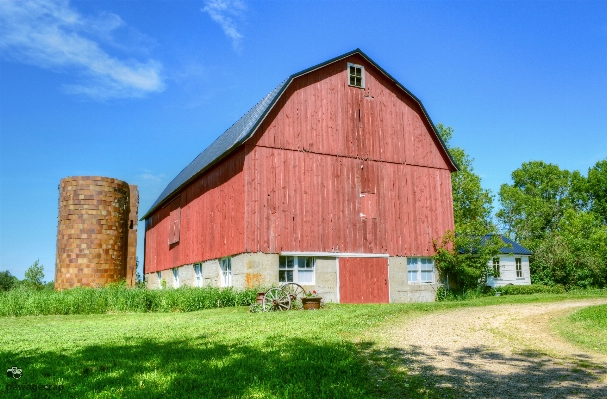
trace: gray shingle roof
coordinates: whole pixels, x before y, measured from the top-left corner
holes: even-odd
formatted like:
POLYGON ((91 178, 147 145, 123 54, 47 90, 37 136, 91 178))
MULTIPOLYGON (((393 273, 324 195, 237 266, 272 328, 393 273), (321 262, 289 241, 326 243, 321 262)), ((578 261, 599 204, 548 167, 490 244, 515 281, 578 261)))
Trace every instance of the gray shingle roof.
POLYGON ((246 141, 252 135, 279 98, 293 80, 298 77, 317 69, 357 53, 362 56, 391 80, 417 102, 450 160, 454 170, 458 169, 456 164, 430 118, 421 101, 359 49, 352 51, 297 73, 292 75, 281 83, 219 137, 187 166, 170 182, 150 208, 140 220, 144 220, 157 209, 171 200, 171 196, 193 180, 226 155, 246 141))

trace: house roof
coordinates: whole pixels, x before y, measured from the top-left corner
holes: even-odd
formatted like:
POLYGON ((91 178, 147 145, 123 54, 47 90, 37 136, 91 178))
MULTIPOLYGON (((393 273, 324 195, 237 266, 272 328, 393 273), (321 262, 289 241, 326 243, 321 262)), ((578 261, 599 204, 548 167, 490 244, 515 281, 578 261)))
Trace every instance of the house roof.
MULTIPOLYGON (((498 235, 501 239, 507 246, 500 248, 500 254, 506 254, 527 255, 533 255, 533 253, 524 247, 512 240, 508 238, 503 235, 498 235)), ((486 240, 490 239, 494 235, 490 234, 483 237, 483 245, 486 240)))
POLYGON ((357 49, 291 75, 268 94, 202 152, 169 183, 151 207, 140 220, 143 220, 149 216, 157 209, 169 202, 176 193, 189 183, 250 138, 294 79, 315 70, 355 54, 359 54, 405 92, 418 104, 446 154, 454 170, 458 170, 457 165, 439 134, 420 100, 401 84, 359 49, 357 49))

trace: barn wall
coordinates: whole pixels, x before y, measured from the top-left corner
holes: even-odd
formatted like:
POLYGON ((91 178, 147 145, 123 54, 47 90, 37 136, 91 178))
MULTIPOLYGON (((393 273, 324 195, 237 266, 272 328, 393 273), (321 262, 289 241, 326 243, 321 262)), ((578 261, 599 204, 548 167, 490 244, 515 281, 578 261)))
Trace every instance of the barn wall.
POLYGON ((393 162, 448 169, 448 160, 426 119, 417 103, 361 57, 355 55, 334 63, 295 79, 272 110, 250 142, 262 146, 393 162), (366 86, 364 90, 347 85, 347 62, 365 65, 366 86))
POLYGON ((182 190, 180 196, 164 207, 158 210, 146 220, 145 273, 151 273, 156 271, 244 252, 244 148, 240 148, 182 190), (171 214, 180 208, 179 242, 169 245, 169 225, 171 214))
POLYGON ((285 251, 376 253, 404 256, 413 255, 428 256, 434 254, 432 240, 442 235, 449 229, 453 229, 453 218, 450 174, 449 170, 383 162, 363 161, 358 159, 255 146, 247 148, 246 177, 247 206, 246 225, 246 252, 279 253, 285 251), (372 193, 376 218, 361 217, 362 205, 361 193, 372 193))

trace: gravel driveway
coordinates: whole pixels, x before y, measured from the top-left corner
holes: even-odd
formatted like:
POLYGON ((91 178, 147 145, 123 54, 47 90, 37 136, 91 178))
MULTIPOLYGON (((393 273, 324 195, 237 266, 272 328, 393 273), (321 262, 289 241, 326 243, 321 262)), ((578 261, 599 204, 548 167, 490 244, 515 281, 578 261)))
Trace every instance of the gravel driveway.
POLYGON ((607 303, 606 300, 581 300, 547 303, 502 305, 435 312, 429 315, 394 323, 380 333, 385 339, 381 348, 367 349, 367 354, 377 366, 374 371, 379 384, 400 385, 386 389, 391 397, 425 396, 434 397, 485 398, 607 398, 607 356, 586 351, 570 344, 558 336, 550 327, 551 320, 586 306, 607 303), (404 382, 396 381, 394 377, 385 379, 387 367, 392 370, 392 375, 400 370, 404 382))

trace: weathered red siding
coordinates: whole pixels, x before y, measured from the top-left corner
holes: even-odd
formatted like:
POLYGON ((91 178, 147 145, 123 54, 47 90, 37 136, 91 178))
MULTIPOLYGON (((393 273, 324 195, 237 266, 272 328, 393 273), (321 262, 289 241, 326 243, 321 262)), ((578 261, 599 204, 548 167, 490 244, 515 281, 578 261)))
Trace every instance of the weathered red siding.
POLYGON ((153 272, 187 264, 226 256, 244 252, 244 147, 236 151, 186 187, 182 192, 180 197, 154 213, 146 222, 145 273, 153 272), (171 211, 174 211, 181 206, 179 242, 169 245, 169 226, 171 211))
POLYGON ((339 258, 340 303, 389 303, 388 275, 388 258, 339 258))
POLYGON ((405 93, 361 57, 355 55, 297 78, 282 96, 250 142, 262 146, 393 162, 448 169, 448 156, 439 149, 440 144, 433 134, 419 106, 405 93), (366 89, 347 86, 347 62, 365 65, 366 89))
POLYGON ((450 171, 446 157, 416 103, 359 56, 354 56, 310 73, 294 81, 247 145, 245 166, 247 206, 246 214, 246 251, 275 253, 282 251, 331 251, 365 253, 387 253, 394 256, 433 255, 432 241, 453 227, 450 171), (347 61, 365 65, 366 89, 353 88, 347 85, 347 61), (361 193, 375 193, 373 203, 361 199, 361 193), (361 217, 369 206, 375 206, 374 215, 361 217))
POLYGON ((247 213, 246 220, 246 252, 314 251, 368 253, 386 253, 395 256, 433 255, 432 239, 437 238, 453 227, 450 171, 443 169, 427 168, 410 165, 360 160, 351 158, 276 149, 256 146, 248 148, 246 168, 247 213), (374 192, 377 200, 376 218, 362 218, 361 192, 374 192), (375 183, 368 183, 363 179, 365 169, 374 169, 375 183))

